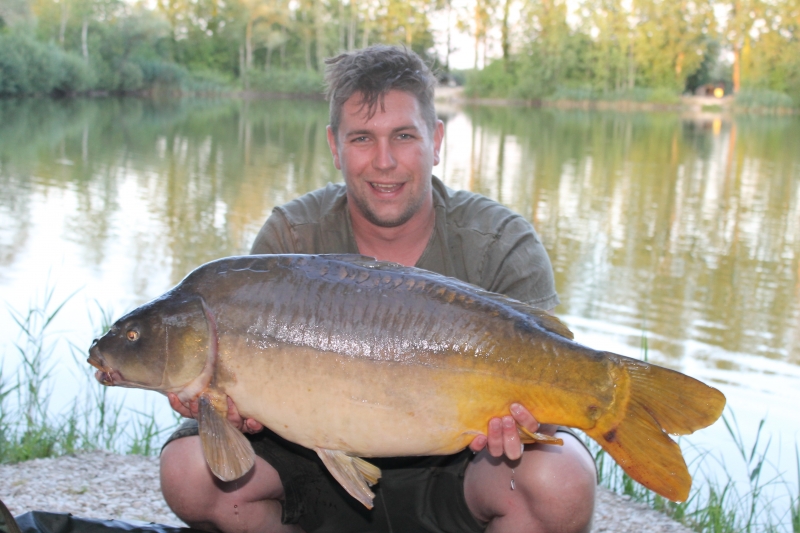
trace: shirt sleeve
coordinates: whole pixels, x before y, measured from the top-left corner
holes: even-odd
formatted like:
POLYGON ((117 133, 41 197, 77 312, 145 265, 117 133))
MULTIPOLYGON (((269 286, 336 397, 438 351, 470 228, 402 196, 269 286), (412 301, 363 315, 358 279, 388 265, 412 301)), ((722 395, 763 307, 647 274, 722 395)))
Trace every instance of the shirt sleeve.
POLYGON ((262 227, 256 237, 250 251, 251 254, 271 254, 296 253, 296 248, 292 234, 291 228, 284 214, 277 208, 275 208, 262 227))
POLYGON ((488 249, 483 272, 483 286, 494 292, 500 293, 542 309, 551 310, 560 303, 556 290, 552 267, 547 252, 531 224, 521 217, 517 216, 510 221, 488 249))

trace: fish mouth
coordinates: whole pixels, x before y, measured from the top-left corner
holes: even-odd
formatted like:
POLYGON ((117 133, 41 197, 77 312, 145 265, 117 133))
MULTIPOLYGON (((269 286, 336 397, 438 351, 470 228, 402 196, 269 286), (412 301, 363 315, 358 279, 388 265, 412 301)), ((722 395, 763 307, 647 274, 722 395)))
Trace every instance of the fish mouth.
POLYGON ((116 370, 108 366, 105 360, 97 347, 97 340, 92 345, 89 351, 90 355, 87 361, 89 364, 98 369, 95 373, 95 378, 102 384, 108 386, 113 386, 122 382, 123 382, 122 375, 116 370))

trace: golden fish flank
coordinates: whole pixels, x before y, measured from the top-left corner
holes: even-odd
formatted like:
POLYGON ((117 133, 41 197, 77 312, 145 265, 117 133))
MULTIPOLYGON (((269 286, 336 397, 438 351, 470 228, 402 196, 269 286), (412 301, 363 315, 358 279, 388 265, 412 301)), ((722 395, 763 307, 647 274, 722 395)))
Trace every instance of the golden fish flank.
POLYGON ((634 479, 673 501, 686 499, 692 482, 679 448, 667 434, 682 435, 710 425, 720 416, 726 400, 719 391, 678 372, 614 354, 596 351, 572 341, 572 333, 555 317, 522 303, 434 273, 353 255, 228 257, 200 266, 169 292, 118 320, 90 349, 89 362, 98 368, 97 379, 106 384, 174 392, 183 400, 200 399, 200 437, 210 469, 223 480, 237 479, 253 465, 253 452, 246 438, 226 421, 226 396, 230 396, 243 416, 256 419, 286 439, 315 450, 332 474, 352 495, 370 508, 373 496, 369 486, 377 481, 381 472, 360 457, 448 454, 462 449, 485 428, 489 418, 507 413, 511 402, 523 403, 540 422, 578 427, 599 443, 634 479))

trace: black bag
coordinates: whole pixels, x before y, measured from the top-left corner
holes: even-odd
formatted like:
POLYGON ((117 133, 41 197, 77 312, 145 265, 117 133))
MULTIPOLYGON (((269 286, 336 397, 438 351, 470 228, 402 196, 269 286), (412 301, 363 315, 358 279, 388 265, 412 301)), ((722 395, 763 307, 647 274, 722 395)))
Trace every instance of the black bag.
POLYGON ((40 511, 27 512, 15 518, 10 513, 0 500, 0 533, 200 533, 196 529, 135 521, 106 520, 77 517, 67 513, 55 513, 40 511))

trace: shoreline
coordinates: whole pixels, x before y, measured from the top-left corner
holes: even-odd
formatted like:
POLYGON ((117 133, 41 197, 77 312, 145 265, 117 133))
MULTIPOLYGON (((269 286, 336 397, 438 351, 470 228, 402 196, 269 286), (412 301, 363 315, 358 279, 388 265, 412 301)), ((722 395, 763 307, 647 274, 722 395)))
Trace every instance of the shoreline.
POLYGON ((467 97, 463 95, 463 87, 436 87, 436 106, 498 106, 540 108, 564 110, 629 112, 675 112, 694 117, 718 117, 736 115, 770 115, 783 116, 800 114, 800 108, 768 108, 762 107, 736 108, 734 96, 729 95, 719 98, 711 96, 680 96, 680 102, 672 103, 660 103, 625 100, 529 100, 467 97))
MULTIPOLYGON (((160 491, 157 458, 133 455, 120 455, 102 451, 94 451, 48 459, 38 459, 15 464, 0 465, 0 477, 3 481, 0 491, 0 497, 14 516, 18 516, 32 510, 67 513, 86 518, 130 520, 186 527, 166 505, 160 491)), ((690 529, 643 504, 631 501, 602 487, 598 487, 592 531, 598 533, 637 533, 644 531, 655 533, 691 533, 690 529)))
MULTIPOLYGON (((788 116, 800 115, 800 108, 773 107, 737 107, 733 96, 728 95, 723 97, 682 95, 679 102, 671 103, 661 103, 626 100, 553 100, 545 99, 533 100, 467 97, 463 95, 463 87, 437 86, 435 100, 437 108, 450 109, 466 106, 511 107, 521 107, 565 110, 627 112, 663 112, 678 113, 698 118, 710 118, 728 117, 733 115, 788 116)), ((319 101, 325 101, 324 93, 289 93, 238 89, 227 91, 209 91, 187 92, 152 89, 129 92, 93 91, 52 95, 35 94, 20 96, 8 96, 0 95, 0 101, 43 98, 62 100, 81 98, 97 99, 108 98, 145 98, 149 99, 212 98, 238 99, 248 101, 276 99, 319 101)))

